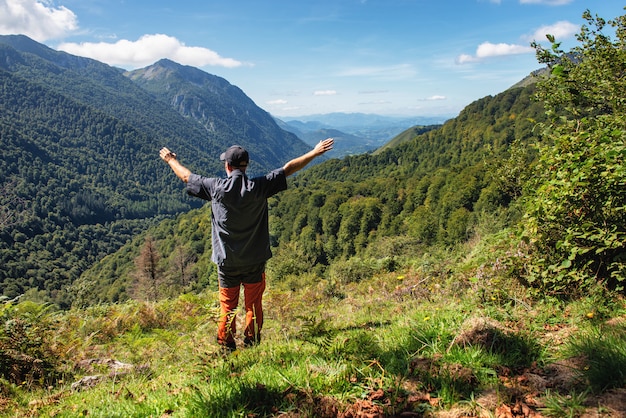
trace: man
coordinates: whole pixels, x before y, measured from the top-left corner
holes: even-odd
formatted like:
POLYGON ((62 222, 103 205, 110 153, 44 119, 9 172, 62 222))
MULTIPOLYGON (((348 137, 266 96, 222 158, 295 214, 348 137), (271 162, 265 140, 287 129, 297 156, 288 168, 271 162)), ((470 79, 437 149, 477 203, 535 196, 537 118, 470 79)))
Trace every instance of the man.
POLYGON ((286 178, 303 168, 315 158, 332 149, 335 140, 331 137, 320 142, 309 152, 288 162, 281 168, 272 171, 264 176, 249 179, 245 173, 249 162, 248 152, 242 146, 234 145, 221 154, 220 159, 224 161, 227 178, 208 178, 193 173, 178 161, 175 154, 165 147, 160 150, 160 157, 167 162, 176 175, 186 184, 188 194, 211 201, 212 209, 212 260, 218 266, 219 293, 221 316, 218 325, 218 344, 231 351, 236 348, 235 338, 236 326, 235 315, 238 304, 241 284, 244 288, 244 301, 246 314, 244 336, 244 345, 259 344, 263 322, 262 297, 265 287, 265 264, 271 256, 269 236, 267 198, 287 188, 286 178))

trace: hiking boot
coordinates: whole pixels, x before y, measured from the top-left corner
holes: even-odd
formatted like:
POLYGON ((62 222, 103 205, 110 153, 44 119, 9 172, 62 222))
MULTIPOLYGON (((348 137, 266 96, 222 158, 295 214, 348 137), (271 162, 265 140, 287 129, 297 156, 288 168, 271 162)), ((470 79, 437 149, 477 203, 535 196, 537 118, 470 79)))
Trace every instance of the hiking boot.
POLYGON ((256 335, 258 336, 255 338, 244 337, 244 346, 247 347, 251 347, 259 344, 260 342, 260 335, 256 335))
POLYGON ((228 354, 234 352, 236 349, 236 344, 233 340, 232 342, 228 342, 224 343, 218 342, 218 344, 220 347, 222 353, 224 354, 228 354))

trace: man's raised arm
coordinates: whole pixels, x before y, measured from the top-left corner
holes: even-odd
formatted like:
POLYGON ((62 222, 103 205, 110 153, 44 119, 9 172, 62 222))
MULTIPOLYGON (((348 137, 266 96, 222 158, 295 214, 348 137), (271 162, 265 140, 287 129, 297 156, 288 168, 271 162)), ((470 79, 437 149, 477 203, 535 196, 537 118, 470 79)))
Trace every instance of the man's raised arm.
POLYGON ((286 163, 283 167, 286 175, 287 176, 291 175, 303 168, 308 164, 315 158, 325 153, 333 148, 334 140, 333 138, 327 138, 327 139, 320 141, 311 151, 286 163))
POLYGON ((166 162, 167 162, 176 175, 184 182, 186 183, 188 182, 191 171, 182 165, 176 158, 176 154, 172 152, 168 149, 164 147, 160 151, 160 157, 166 162))

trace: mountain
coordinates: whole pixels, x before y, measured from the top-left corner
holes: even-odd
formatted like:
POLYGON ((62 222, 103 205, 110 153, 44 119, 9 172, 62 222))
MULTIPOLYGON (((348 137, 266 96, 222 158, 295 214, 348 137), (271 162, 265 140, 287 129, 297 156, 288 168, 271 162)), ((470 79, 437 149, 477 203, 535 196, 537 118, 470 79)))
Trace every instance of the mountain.
POLYGON ((285 163, 285 148, 291 151, 290 155, 299 155, 310 149, 294 135, 280 128, 268 113, 261 109, 237 87, 232 85, 222 78, 212 75, 193 67, 181 65, 167 59, 163 59, 148 67, 128 72, 124 74, 160 101, 171 106, 185 117, 196 121, 206 130, 207 135, 215 136, 218 132, 224 145, 239 144, 247 148, 254 160, 264 162, 263 172, 270 167, 277 167, 285 163))
POLYGON ((415 126, 408 129, 397 135, 389 141, 382 146, 376 149, 373 153, 378 154, 389 148, 393 148, 403 143, 411 140, 417 136, 427 132, 431 130, 436 129, 440 127, 440 125, 429 125, 427 126, 415 126))
POLYGON ((131 74, 96 61, 53 50, 24 36, 0 36, 0 138, 3 154, 0 164, 0 208, 9 208, 16 215, 10 224, 0 222, 0 286, 3 296, 14 297, 25 292, 66 307, 72 301, 67 287, 90 265, 118 248, 158 219, 201 206, 201 202, 186 197, 180 182, 157 156, 161 146, 169 146, 190 169, 208 175, 223 175, 223 165, 216 156, 235 141, 252 149, 252 173, 271 169, 300 154, 308 146, 292 134, 280 130, 270 116, 257 107, 239 89, 220 78, 166 61, 131 74), (188 106, 177 106, 167 97, 179 97, 182 103, 194 103, 199 113, 184 113, 188 106), (156 75, 149 80, 145 76, 150 70, 156 75))
POLYGON ((408 127, 418 125, 430 125, 441 124, 455 116, 442 116, 422 117, 418 116, 414 117, 390 116, 361 113, 349 113, 336 112, 325 114, 307 115, 295 117, 282 117, 281 119, 287 122, 298 122, 302 124, 311 126, 313 130, 322 127, 332 127, 349 132, 353 130, 374 128, 379 129, 382 127, 399 127, 403 126, 408 127))
POLYGON ((359 113, 339 113, 334 113, 282 118, 277 120, 283 129, 293 132, 306 142, 310 144, 314 141, 325 138, 326 132, 330 130, 337 132, 335 139, 339 138, 336 148, 340 155, 352 155, 374 151, 385 144, 397 135, 410 128, 426 125, 433 127, 440 125, 448 119, 447 117, 397 117, 359 113))
POLYGON ((279 120, 276 121, 282 129, 292 132, 312 147, 321 140, 331 137, 335 140, 333 151, 334 156, 341 158, 345 156, 370 152, 378 147, 378 143, 370 139, 349 134, 336 129, 324 128, 303 132, 299 130, 291 125, 279 120))

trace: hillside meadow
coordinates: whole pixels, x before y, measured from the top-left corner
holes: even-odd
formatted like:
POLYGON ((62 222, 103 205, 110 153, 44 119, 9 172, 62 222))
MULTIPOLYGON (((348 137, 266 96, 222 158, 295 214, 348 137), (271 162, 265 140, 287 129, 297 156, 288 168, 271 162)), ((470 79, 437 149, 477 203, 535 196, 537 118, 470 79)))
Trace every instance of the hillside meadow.
POLYGON ((7 337, 24 351, 11 370, 4 370, 1 388, 0 417, 81 417, 372 417, 465 416, 532 417, 595 416, 618 417, 626 413, 626 304, 622 297, 595 294, 570 302, 541 298, 508 278, 493 244, 480 241, 453 253, 442 250, 420 254, 397 271, 380 271, 363 281, 343 284, 319 278, 297 291, 283 289, 271 277, 265 299, 266 319, 261 345, 224 355, 214 340, 218 310, 217 292, 209 290, 157 302, 129 302, 61 312, 48 311, 44 305, 3 303, 1 314, 7 321, 1 344, 6 345, 7 337))

